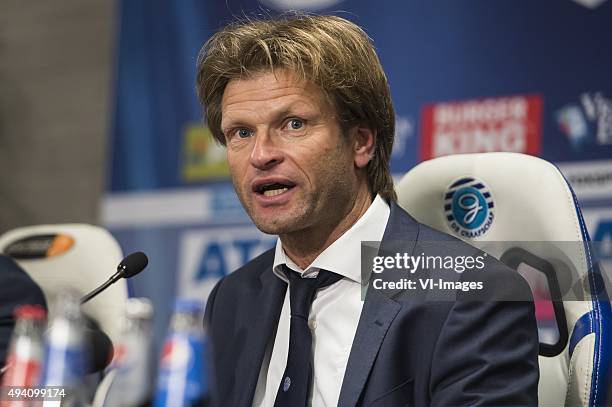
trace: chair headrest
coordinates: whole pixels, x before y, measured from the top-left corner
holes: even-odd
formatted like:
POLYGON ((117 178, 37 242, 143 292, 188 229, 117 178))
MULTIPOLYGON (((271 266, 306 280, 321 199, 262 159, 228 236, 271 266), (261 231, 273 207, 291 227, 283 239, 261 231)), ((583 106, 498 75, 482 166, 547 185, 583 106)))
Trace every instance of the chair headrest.
POLYGON ((408 207, 412 215, 422 222, 469 241, 583 241, 584 239, 571 190, 559 170, 549 162, 535 157, 516 153, 483 153, 446 156, 421 163, 406 174, 396 186, 401 206, 408 207), (467 211, 458 206, 462 203, 468 204, 470 191, 483 199, 487 206, 471 224, 465 224, 464 219, 456 219, 458 215, 466 215, 467 211), (463 189, 463 202, 459 202, 460 196, 448 195, 463 189), (482 218, 485 214, 488 208, 487 219, 482 218))

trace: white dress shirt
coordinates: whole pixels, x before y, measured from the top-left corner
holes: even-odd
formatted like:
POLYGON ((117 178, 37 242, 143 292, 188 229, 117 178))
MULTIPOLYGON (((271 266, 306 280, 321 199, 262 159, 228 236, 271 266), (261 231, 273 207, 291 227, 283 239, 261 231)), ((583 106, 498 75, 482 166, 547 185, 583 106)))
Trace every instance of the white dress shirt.
MULTIPOLYGON (((312 334, 314 368, 313 387, 311 395, 311 403, 312 407, 337 406, 341 387, 351 348, 363 305, 361 298, 361 241, 381 241, 390 215, 390 207, 378 194, 365 214, 348 230, 320 254, 306 270, 301 270, 284 252, 280 239, 277 240, 273 269, 276 276, 284 281, 288 281, 280 268, 283 264, 301 274, 303 278, 316 277, 320 269, 328 270, 343 276, 340 281, 318 291, 313 302, 309 317, 309 324, 312 334)), ((290 322, 289 290, 287 290, 282 308, 275 339, 270 345, 262 364, 253 402, 253 407, 272 407, 285 369, 288 355, 290 322)))

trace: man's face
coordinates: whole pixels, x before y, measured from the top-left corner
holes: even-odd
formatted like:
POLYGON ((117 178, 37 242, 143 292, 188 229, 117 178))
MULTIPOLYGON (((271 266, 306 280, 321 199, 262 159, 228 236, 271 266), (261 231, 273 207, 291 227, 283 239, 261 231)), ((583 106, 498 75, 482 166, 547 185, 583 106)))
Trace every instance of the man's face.
POLYGON ((330 233, 353 207, 358 189, 363 189, 364 178, 357 175, 362 159, 356 163, 355 137, 351 136, 354 132, 343 134, 334 108, 319 87, 310 81, 301 81, 287 70, 277 70, 274 74, 270 72, 261 73, 246 79, 232 79, 226 87, 222 102, 222 120, 221 127, 227 142, 227 157, 234 185, 241 202, 257 227, 265 233, 281 235, 300 233, 330 233))

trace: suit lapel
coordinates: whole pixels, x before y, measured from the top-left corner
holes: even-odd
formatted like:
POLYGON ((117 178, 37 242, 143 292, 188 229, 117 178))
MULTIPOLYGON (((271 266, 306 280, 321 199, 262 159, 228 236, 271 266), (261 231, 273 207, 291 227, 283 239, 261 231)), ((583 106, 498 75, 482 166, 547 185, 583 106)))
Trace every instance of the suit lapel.
MULTIPOLYGON (((338 404, 339 407, 353 407, 357 404, 384 338, 392 322, 402 307, 409 305, 396 302, 370 285, 367 291, 364 304, 346 368, 338 404)), ((391 212, 379 251, 390 253, 398 250, 397 242, 402 242, 403 251, 412 252, 416 240, 418 236, 418 223, 392 201, 390 205, 391 212)))
POLYGON ((357 330, 352 346, 339 398, 338 407, 352 407, 356 405, 383 340, 390 325, 402 306, 376 291, 370 289, 367 294, 357 330))
POLYGON ((286 292, 287 284, 273 274, 271 262, 268 270, 264 271, 260 277, 261 287, 257 287, 253 300, 253 306, 246 312, 245 321, 249 328, 243 342, 246 349, 241 355, 237 364, 236 379, 236 402, 232 405, 251 406, 262 362, 269 343, 274 340, 276 330, 286 292))

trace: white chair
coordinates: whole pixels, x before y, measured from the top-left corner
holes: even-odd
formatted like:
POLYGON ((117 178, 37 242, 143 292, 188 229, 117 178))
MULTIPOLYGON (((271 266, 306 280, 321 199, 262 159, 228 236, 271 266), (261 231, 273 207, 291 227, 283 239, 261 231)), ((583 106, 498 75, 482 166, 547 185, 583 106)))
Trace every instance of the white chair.
MULTIPOLYGON (((568 292, 561 298, 565 301, 550 301, 547 307, 556 323, 556 327, 540 331, 540 358, 539 405, 544 406, 604 406, 609 399, 612 385, 612 374, 610 360, 612 352, 612 315, 609 299, 603 290, 594 296, 600 269, 592 256, 590 242, 578 203, 569 185, 555 166, 539 158, 515 153, 487 153, 446 156, 421 163, 407 173, 396 186, 399 205, 421 222, 446 233, 453 234, 518 269, 533 288, 544 280, 551 291, 568 292), (552 331, 552 342, 544 340, 552 331)), ((546 308, 546 301, 541 300, 535 304, 538 312, 538 303, 546 308)))
MULTIPOLYGON (((85 224, 57 224, 22 227, 7 232, 0 237, 0 252, 12 256, 42 289, 49 307, 49 318, 53 317, 55 297, 65 289, 72 289, 82 296, 106 281, 116 270, 117 266, 123 257, 122 250, 113 236, 103 228, 85 224)), ((122 279, 83 306, 83 312, 97 323, 102 331, 106 333, 114 344, 118 342, 125 301, 128 297, 127 281, 122 279)))

